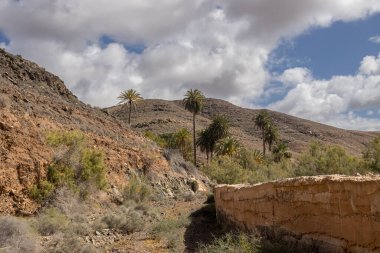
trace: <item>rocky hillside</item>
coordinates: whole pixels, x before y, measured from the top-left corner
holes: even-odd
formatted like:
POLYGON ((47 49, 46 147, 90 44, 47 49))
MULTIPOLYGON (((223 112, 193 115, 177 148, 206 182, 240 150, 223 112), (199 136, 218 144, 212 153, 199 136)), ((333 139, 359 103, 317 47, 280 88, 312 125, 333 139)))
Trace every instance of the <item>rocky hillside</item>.
MULTIPOLYGON (((306 149, 310 141, 317 140, 329 144, 337 144, 343 146, 351 153, 355 155, 360 155, 366 143, 373 139, 378 133, 372 132, 354 131, 344 130, 295 117, 282 113, 270 111, 270 115, 280 131, 281 138, 289 143, 290 150, 296 155, 306 149)), ((163 133, 172 132, 184 127, 190 129, 192 128, 191 114, 183 108, 181 101, 169 101, 153 99, 148 99, 141 102, 137 107, 136 111, 132 115, 132 127, 142 132, 150 130, 156 133, 163 133)), ((232 126, 231 131, 232 135, 238 139, 247 147, 261 149, 260 131, 254 127, 253 118, 258 114, 259 110, 249 109, 240 107, 219 99, 207 98, 202 112, 197 118, 198 130, 206 127, 216 115, 225 115, 230 119, 232 126)), ((127 118, 127 110, 120 105, 106 109, 111 113, 124 122, 127 118)))
POLYGON ((173 167, 170 161, 164 157, 162 151, 153 143, 133 131, 121 121, 117 120, 104 111, 94 108, 81 102, 69 91, 58 77, 46 71, 34 63, 0 50, 0 213, 16 213, 29 214, 37 211, 38 205, 28 197, 28 189, 36 183, 37 179, 46 177, 47 166, 53 160, 54 151, 45 144, 45 134, 54 129, 69 130, 81 130, 86 134, 92 145, 104 151, 108 166, 107 176, 109 183, 121 188, 127 181, 130 174, 134 172, 140 173, 144 169, 154 181, 167 194, 171 194, 171 190, 187 186, 189 178, 199 177, 191 166, 179 163, 173 167))

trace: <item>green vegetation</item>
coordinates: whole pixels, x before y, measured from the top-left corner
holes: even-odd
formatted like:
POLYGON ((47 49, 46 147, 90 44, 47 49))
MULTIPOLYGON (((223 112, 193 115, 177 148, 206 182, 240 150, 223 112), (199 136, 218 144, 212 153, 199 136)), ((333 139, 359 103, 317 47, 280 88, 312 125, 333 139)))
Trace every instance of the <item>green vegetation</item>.
POLYGON ((181 130, 180 128, 177 132, 171 133, 167 133, 159 135, 155 135, 153 132, 149 131, 145 132, 145 137, 146 137, 152 140, 157 143, 160 147, 168 149, 178 149, 182 155, 185 160, 190 160, 192 152, 191 147, 191 135, 190 133, 187 129, 183 128, 181 130))
POLYGON ((137 202, 142 202, 144 201, 151 195, 152 191, 151 187, 148 184, 146 179, 145 178, 141 178, 136 175, 133 174, 130 179, 127 186, 125 188, 123 192, 123 195, 124 199, 129 200, 133 200, 137 202))
MULTIPOLYGON (((199 146, 201 151, 206 153, 207 159, 207 164, 209 161, 209 156, 212 160, 215 149, 215 148, 219 140, 224 139, 222 138, 227 138, 229 134, 229 123, 228 119, 224 116, 216 116, 208 127, 202 131, 200 133, 197 140, 196 145, 199 146)), ((220 152, 223 152, 223 146, 220 146, 220 152)))
POLYGON ((30 197, 38 202, 42 202, 42 201, 51 197, 53 193, 55 188, 54 184, 53 184, 48 181, 44 180, 45 181, 41 181, 39 185, 33 185, 30 190, 30 197))
POLYGON ((233 184, 242 183, 254 183, 299 176, 307 176, 337 174, 350 175, 354 175, 357 173, 364 174, 370 172, 378 172, 380 167, 375 167, 380 156, 379 140, 380 136, 368 145, 368 147, 364 153, 362 158, 355 157, 348 154, 342 147, 333 145, 327 145, 317 142, 312 142, 308 150, 302 153, 300 157, 294 161, 287 159, 291 155, 287 149, 287 145, 281 143, 274 147, 272 151, 272 155, 264 158, 262 153, 256 150, 251 152, 243 149, 240 151, 239 156, 221 156, 211 161, 211 163, 200 169, 209 177, 219 183, 233 184))
POLYGON ((143 99, 140 94, 136 91, 132 89, 128 89, 130 90, 123 91, 118 97, 118 98, 120 101, 119 105, 120 104, 126 104, 128 107, 128 124, 132 123, 131 122, 131 115, 132 107, 136 108, 136 104, 138 101, 143 99))
POLYGON ((363 155, 365 162, 365 166, 370 170, 377 173, 380 173, 380 136, 378 136, 371 142, 369 144, 367 148, 364 152, 363 155))
POLYGON ((61 187, 66 186, 75 191, 79 191, 85 197, 91 185, 98 189, 103 189, 106 185, 105 173, 106 169, 103 152, 99 150, 87 147, 87 140, 84 134, 78 131, 52 131, 47 134, 46 139, 47 144, 56 149, 56 155, 54 160, 48 167, 47 180, 41 181, 30 189, 30 196, 34 199, 41 202, 51 197, 55 189, 61 187))
POLYGON ((203 107, 203 101, 205 98, 201 91, 197 89, 193 90, 192 89, 188 90, 183 101, 184 107, 185 105, 186 110, 190 111, 193 115, 193 162, 195 166, 197 165, 196 152, 196 126, 195 119, 196 115, 200 113, 203 107))
POLYGON ((307 151, 303 153, 299 159, 298 164, 295 171, 295 176, 310 176, 315 175, 338 174, 343 174, 350 175, 354 174, 358 172, 362 173, 366 171, 366 169, 361 160, 361 159, 348 155, 342 147, 338 146, 327 146, 317 142, 313 142, 307 151))
POLYGON ((200 246, 199 253, 218 253, 222 252, 227 253, 237 253, 235 252, 244 253, 257 253, 261 252, 260 249, 260 243, 258 239, 252 235, 248 235, 244 233, 236 234, 227 233, 227 234, 223 236, 218 238, 214 238, 214 240, 209 244, 205 244, 200 246))
POLYGON ((276 127, 271 119, 267 110, 261 110, 257 116, 253 119, 256 127, 261 130, 262 134, 262 138, 263 154, 265 157, 266 153, 266 144, 268 144, 269 151, 273 150, 272 149, 272 145, 279 139, 278 131, 276 127))

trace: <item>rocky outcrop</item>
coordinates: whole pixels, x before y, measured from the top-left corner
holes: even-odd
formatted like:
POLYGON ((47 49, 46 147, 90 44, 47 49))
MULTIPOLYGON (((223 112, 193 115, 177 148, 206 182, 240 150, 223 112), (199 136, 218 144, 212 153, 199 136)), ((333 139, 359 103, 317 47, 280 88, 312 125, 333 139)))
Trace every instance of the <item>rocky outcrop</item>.
POLYGON ((215 202, 219 221, 241 229, 274 235, 280 239, 286 241, 301 252, 344 252, 380 252, 380 176, 353 177, 332 175, 332 176, 302 177, 254 185, 220 185, 215 188, 215 202))
POLYGON ((185 190, 191 191, 190 181, 198 180, 201 186, 204 179, 184 167, 182 171, 175 170, 160 148, 151 141, 130 129, 125 122, 115 119, 103 110, 85 104, 76 98, 66 87, 62 80, 32 62, 24 59, 20 56, 15 56, 0 49, 0 213, 27 215, 35 213, 39 205, 29 198, 29 189, 41 179, 45 180, 48 165, 53 161, 56 151, 49 147, 45 141, 46 134, 53 130, 79 130, 85 133, 92 147, 102 150, 106 158, 108 182, 121 190, 126 184, 131 174, 143 174, 152 178, 152 184, 166 194, 171 196, 173 192, 185 190))

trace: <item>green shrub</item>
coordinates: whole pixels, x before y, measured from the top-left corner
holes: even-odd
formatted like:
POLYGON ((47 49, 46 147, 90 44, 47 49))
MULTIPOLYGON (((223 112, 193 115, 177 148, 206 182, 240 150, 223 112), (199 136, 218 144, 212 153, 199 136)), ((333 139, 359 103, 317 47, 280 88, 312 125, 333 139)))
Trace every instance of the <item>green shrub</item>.
POLYGON ((200 246, 199 253, 221 253, 219 252, 227 253, 237 253, 235 252, 244 253, 256 253, 260 252, 260 244, 259 240, 252 236, 242 233, 238 234, 233 234, 229 233, 219 238, 215 238, 210 244, 204 244, 200 246))
POLYGON ((83 132, 77 131, 52 131, 47 133, 46 138, 46 143, 52 147, 56 148, 61 146, 63 145, 73 149, 79 149, 85 145, 87 141, 85 136, 83 132))
POLYGON ((104 155, 102 151, 85 147, 87 144, 86 136, 81 132, 77 131, 51 131, 46 136, 46 143, 58 150, 55 160, 48 166, 47 177, 47 181, 43 181, 39 186, 33 186, 30 190, 31 197, 39 201, 49 197, 55 188, 66 186, 72 190, 77 191, 84 197, 88 195, 88 189, 91 189, 93 185, 98 189, 103 189, 106 185, 106 180, 105 173, 106 169, 104 155))
POLYGON ((51 197, 54 191, 55 187, 53 184, 48 181, 41 181, 39 185, 34 185, 29 191, 29 193, 30 197, 38 202, 42 202, 51 197))
POLYGON ((215 181, 220 184, 229 184, 248 183, 253 176, 253 174, 251 170, 244 169, 235 159, 228 157, 222 157, 217 160, 212 160, 211 163, 203 167, 202 170, 207 176, 215 181))
POLYGON ((380 136, 379 136, 369 143, 366 149, 363 153, 364 163, 365 161, 365 167, 375 172, 380 173, 380 136))
POLYGON ((145 137, 153 141, 158 145, 163 148, 166 148, 167 147, 167 143, 166 140, 159 136, 155 134, 151 131, 146 131, 144 134, 145 137))
POLYGON ((55 162, 57 163, 50 164, 48 168, 47 177, 48 181, 52 183, 56 186, 59 187, 63 186, 67 186, 72 189, 75 189, 77 184, 75 178, 76 178, 76 174, 75 169, 70 167, 65 164, 60 162, 55 162))
POLYGON ((64 231, 68 228, 69 222, 66 216, 59 211, 58 209, 54 208, 48 208, 43 211, 37 218, 35 224, 35 226, 37 230, 40 234, 45 236, 55 234, 55 233, 64 231))
POLYGON ((88 181, 93 182, 97 187, 101 189, 105 187, 106 185, 105 173, 106 167, 104 161, 104 155, 102 151, 85 148, 82 152, 80 165, 81 164, 80 174, 79 176, 81 181, 85 182, 88 181))
POLYGON ((31 253, 40 252, 37 240, 32 230, 28 224, 24 221, 20 219, 13 217, 7 216, 3 216, 5 217, 0 217, 0 252, 5 253, 20 253, 29 252, 31 253))
POLYGON ((129 200, 133 200, 137 202, 141 202, 146 200, 151 194, 152 191, 150 186, 148 185, 147 180, 143 177, 141 178, 134 174, 133 173, 127 185, 123 191, 123 195, 124 199, 129 200))
POLYGON ((318 142, 314 142, 310 144, 309 150, 303 153, 299 159, 298 164, 295 171, 295 176, 310 176, 317 175, 338 174, 342 174, 351 175, 357 172, 363 173, 365 170, 362 163, 358 158, 348 155, 342 147, 338 146, 330 146, 324 145, 318 142))

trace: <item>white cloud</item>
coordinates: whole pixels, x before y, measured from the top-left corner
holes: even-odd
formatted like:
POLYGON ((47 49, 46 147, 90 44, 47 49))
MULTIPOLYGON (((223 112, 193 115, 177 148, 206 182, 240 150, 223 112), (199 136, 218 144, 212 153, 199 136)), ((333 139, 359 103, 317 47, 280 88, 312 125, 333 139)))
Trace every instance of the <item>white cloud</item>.
MULTIPOLYGON (((0 5, 0 28, 11 41, 9 45, 3 45, 10 51, 35 61, 60 76, 78 97, 89 103, 102 106, 115 105, 117 96, 123 89, 134 88, 140 91, 144 97, 164 98, 168 99, 181 98, 188 88, 200 88, 208 96, 226 99, 237 104, 253 106, 251 102, 263 97, 266 86, 272 78, 266 67, 270 52, 284 39, 290 39, 314 27, 325 27, 337 21, 346 22, 365 18, 380 11, 380 0, 340 0, 332 1, 306 0, 302 1, 294 0, 161 0, 154 1, 142 0, 112 0, 59 0, 49 1, 41 0, 1 0, 0 5), (146 49, 140 54, 129 52, 124 45, 143 44, 146 49), (103 47, 98 40, 105 35, 116 41, 103 47)), ((376 105, 376 78, 379 58, 370 56, 363 60, 358 77, 337 77, 333 80, 323 81, 314 80, 310 71, 304 68, 290 69, 276 78, 292 89, 284 100, 276 104, 279 109, 288 108, 291 113, 328 121, 328 115, 340 113, 351 107, 365 107, 371 100, 376 105), (287 97, 299 94, 312 99, 313 109, 303 100, 298 101, 300 108, 295 108, 287 97), (362 91, 351 97, 344 92, 346 81, 355 88, 362 85, 362 91)))
POLYGON ((361 73, 369 75, 379 75, 380 73, 380 53, 379 56, 377 58, 374 56, 368 56, 364 57, 361 63, 359 70, 361 73))
POLYGON ((287 85, 294 85, 312 80, 312 76, 310 72, 307 68, 303 68, 297 67, 298 68, 293 68, 285 70, 282 74, 282 75, 278 77, 278 80, 287 85))
POLYGON ((378 36, 373 36, 369 38, 369 42, 370 41, 374 43, 379 43, 380 45, 380 35, 376 35, 378 36))
MULTIPOLYGON (((368 119, 362 116, 355 114, 355 111, 372 110, 380 107, 380 72, 374 71, 380 69, 380 57, 367 56, 363 59, 357 75, 353 76, 335 76, 328 80, 304 79, 300 78, 298 83, 288 92, 284 99, 271 104, 269 107, 272 109, 289 113, 301 117, 331 124, 337 126, 353 129, 379 129, 380 119, 368 119)), ((290 72, 305 72, 305 70, 289 69, 284 72, 283 76, 290 72)))

